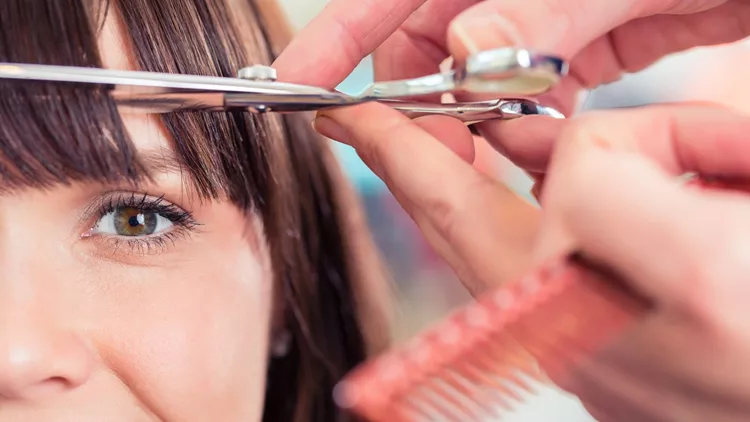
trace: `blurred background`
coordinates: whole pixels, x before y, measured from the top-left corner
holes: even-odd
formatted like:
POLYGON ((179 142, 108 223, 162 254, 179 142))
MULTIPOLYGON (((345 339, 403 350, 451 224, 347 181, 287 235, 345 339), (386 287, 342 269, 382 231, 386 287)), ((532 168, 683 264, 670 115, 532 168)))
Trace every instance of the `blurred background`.
MULTIPOLYGON (((397 341, 402 341, 467 301, 468 297, 450 270, 425 242, 414 225, 400 208, 381 182, 365 167, 351 148, 336 143, 335 149, 345 170, 358 190, 366 208, 371 229, 378 245, 389 266, 397 290, 398 310, 394 334, 397 341)), ((652 103, 691 100, 719 102, 750 113, 749 82, 746 75, 750 65, 750 42, 742 42, 718 47, 695 49, 668 57, 646 70, 626 77, 615 83, 601 87, 587 94, 582 106, 583 110, 636 106, 652 103)), ((554 420, 567 422, 592 421, 573 398, 565 396, 558 391, 546 391, 539 398, 545 405, 522 409, 515 421, 544 420, 554 414, 554 420)), ((477 164, 483 170, 494 174, 519 194, 533 201, 529 193, 532 181, 501 156, 489 150, 478 149, 477 164)), ((323 9, 327 0, 281 0, 295 28, 301 28, 323 9)), ((372 81, 372 63, 368 57, 338 88, 345 92, 358 93, 372 81)))

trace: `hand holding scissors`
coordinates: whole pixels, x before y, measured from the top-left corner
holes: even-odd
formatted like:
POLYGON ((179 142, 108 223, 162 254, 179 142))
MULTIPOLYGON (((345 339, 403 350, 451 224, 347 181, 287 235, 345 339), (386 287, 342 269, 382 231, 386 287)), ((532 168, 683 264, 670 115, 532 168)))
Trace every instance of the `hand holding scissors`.
MULTIPOLYGON (((531 0, 525 1, 503 0, 332 0, 318 17, 314 19, 284 51, 274 64, 282 80, 331 87, 342 81, 366 55, 373 53, 376 80, 385 81, 416 77, 433 73, 444 59, 450 56, 458 63, 479 51, 510 47, 523 47, 557 56, 569 62, 571 71, 552 90, 537 97, 538 101, 568 116, 573 112, 581 91, 619 79, 623 73, 640 70, 668 54, 698 46, 732 42, 747 37, 750 24, 750 3, 744 0, 531 0), (337 54, 321 54, 321 45, 328 52, 333 51, 337 54)), ((486 122, 475 126, 485 139, 500 152, 531 173, 544 172, 555 135, 563 122, 533 117, 508 123, 486 122)), ((460 132, 452 131, 452 122, 444 123, 431 119, 429 132, 445 134, 439 139, 460 151, 463 157, 474 156, 470 137, 462 136, 463 142, 456 141, 460 132)), ((462 96, 461 101, 475 101, 477 95, 462 96)))

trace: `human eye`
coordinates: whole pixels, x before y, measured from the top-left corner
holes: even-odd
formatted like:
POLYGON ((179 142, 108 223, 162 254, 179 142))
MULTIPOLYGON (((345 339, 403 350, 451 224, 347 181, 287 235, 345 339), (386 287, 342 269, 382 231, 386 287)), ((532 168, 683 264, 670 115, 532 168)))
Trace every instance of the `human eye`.
POLYGON ((189 212, 174 204, 168 202, 162 197, 156 197, 145 194, 127 193, 117 193, 100 198, 94 205, 94 213, 96 221, 83 237, 94 237, 111 242, 119 252, 121 246, 127 246, 131 252, 143 254, 148 253, 158 253, 175 242, 179 237, 190 233, 197 224, 189 212))

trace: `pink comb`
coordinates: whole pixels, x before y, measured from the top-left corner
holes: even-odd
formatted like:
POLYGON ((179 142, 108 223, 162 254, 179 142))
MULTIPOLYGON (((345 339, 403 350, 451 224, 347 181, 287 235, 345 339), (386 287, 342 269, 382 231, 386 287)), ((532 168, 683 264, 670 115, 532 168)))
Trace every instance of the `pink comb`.
MULTIPOLYGON (((350 373, 336 387, 334 394, 336 404, 368 422, 468 421, 501 420, 526 400, 523 395, 534 394, 537 386, 561 379, 583 359, 617 339, 628 326, 650 309, 651 303, 631 290, 617 275, 575 254, 544 267, 516 282, 490 292, 468 306, 459 310, 401 347, 365 363, 350 373)), ((689 181, 699 187, 728 188, 723 182, 689 181)))
POLYGON ((613 275, 584 261, 580 256, 574 256, 549 265, 517 282, 491 292, 427 330, 401 348, 362 365, 347 376, 336 388, 334 393, 337 404, 370 422, 471 421, 500 418, 522 400, 519 391, 533 392, 532 383, 548 382, 540 367, 552 378, 562 376, 583 357, 609 342, 649 306, 648 302, 630 291, 613 275))

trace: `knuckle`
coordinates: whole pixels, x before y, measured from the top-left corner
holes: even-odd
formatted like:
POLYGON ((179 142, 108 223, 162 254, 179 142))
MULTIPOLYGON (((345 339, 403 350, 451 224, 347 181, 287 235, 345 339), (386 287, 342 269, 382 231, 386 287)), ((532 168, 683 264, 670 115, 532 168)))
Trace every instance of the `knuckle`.
POLYGON ((377 153, 372 152, 372 147, 366 145, 360 147, 356 149, 356 153, 360 158, 369 168, 373 172, 388 186, 392 187, 391 181, 387 174, 384 174, 383 170, 382 161, 377 153))
POLYGON ((431 212, 436 230, 441 233, 448 243, 453 243, 452 240, 455 236, 457 216, 461 213, 460 205, 454 203, 446 198, 437 198, 426 205, 431 211, 431 212))
POLYGON ((369 164, 373 164, 379 161, 378 155, 379 147, 377 142, 359 142, 356 147, 356 152, 365 163, 369 164))

